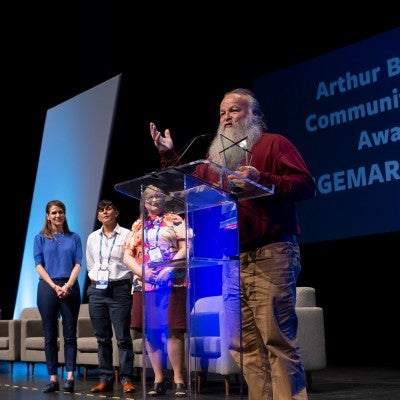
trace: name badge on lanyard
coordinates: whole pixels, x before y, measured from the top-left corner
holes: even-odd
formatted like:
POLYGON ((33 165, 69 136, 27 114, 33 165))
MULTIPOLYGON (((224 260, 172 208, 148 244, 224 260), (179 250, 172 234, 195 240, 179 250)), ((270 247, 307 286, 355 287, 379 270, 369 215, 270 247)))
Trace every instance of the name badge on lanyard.
POLYGON ((109 270, 107 269, 101 269, 101 267, 98 271, 97 275, 96 286, 97 289, 105 289, 108 287, 109 279, 109 270))
POLYGON ((161 251, 159 247, 155 247, 148 250, 148 254, 151 261, 160 261, 163 259, 161 251))
MULTIPOLYGON (((110 271, 109 271, 108 267, 104 267, 104 269, 101 265, 100 267, 97 274, 96 287, 98 289, 104 289, 108 288, 110 271)), ((112 252, 116 239, 116 235, 115 233, 109 253, 107 261, 107 265, 110 265, 110 263, 112 252)), ((100 247, 99 253, 100 263, 103 264, 102 246, 103 244, 103 234, 101 234, 100 247)))

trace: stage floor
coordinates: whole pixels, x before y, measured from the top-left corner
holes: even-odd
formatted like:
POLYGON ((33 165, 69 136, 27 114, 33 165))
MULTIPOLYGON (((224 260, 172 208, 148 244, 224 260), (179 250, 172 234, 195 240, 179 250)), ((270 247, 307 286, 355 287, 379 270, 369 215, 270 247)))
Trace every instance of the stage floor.
MULTIPOLYGON (((365 367, 359 366, 331 366, 324 370, 313 372, 313 387, 309 394, 309 400, 391 400, 400 399, 400 368, 365 367)), ((27 365, 21 362, 14 363, 14 370, 11 377, 9 363, 0 360, 0 400, 31 400, 54 399, 65 400, 79 399, 83 400, 112 399, 139 400, 143 398, 141 381, 134 382, 137 389, 137 393, 124 394, 120 383, 114 384, 113 392, 97 394, 91 394, 90 389, 98 383, 97 369, 89 369, 86 382, 81 375, 76 375, 75 394, 65 393, 61 391, 49 394, 42 393, 42 389, 48 381, 45 365, 41 363, 35 365, 34 375, 27 375, 27 365)), ((201 393, 193 393, 187 398, 202 400, 231 399, 229 400, 247 399, 245 392, 240 393, 240 386, 233 380, 231 384, 231 392, 229 397, 225 397, 223 377, 213 375, 209 377, 208 382, 201 393)), ((163 400, 176 399, 170 386, 165 396, 158 396, 163 400)))

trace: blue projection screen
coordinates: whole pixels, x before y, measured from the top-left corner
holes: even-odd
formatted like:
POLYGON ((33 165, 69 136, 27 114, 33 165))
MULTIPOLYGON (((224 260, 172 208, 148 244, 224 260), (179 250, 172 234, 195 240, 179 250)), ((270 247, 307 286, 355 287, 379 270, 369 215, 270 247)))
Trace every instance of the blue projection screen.
MULTIPOLYGON (((17 296, 14 312, 14 318, 18 318, 22 309, 26 307, 36 307, 37 283, 39 276, 36 271, 33 256, 33 245, 34 237, 42 228, 45 217, 45 207, 48 201, 55 199, 63 201, 67 209, 66 215, 70 229, 81 236, 84 256, 87 237, 94 227, 96 220, 96 207, 102 187, 103 173, 107 156, 120 82, 120 74, 52 108, 47 111, 28 227, 23 256, 17 296)), ((79 280, 83 296, 87 273, 84 257, 83 259, 79 280)))
POLYGON ((287 136, 300 150, 314 177, 317 185, 316 197, 299 204, 299 215, 302 228, 301 243, 308 243, 359 236, 400 231, 400 28, 392 30, 300 64, 253 79, 253 88, 261 103, 269 130, 287 136))

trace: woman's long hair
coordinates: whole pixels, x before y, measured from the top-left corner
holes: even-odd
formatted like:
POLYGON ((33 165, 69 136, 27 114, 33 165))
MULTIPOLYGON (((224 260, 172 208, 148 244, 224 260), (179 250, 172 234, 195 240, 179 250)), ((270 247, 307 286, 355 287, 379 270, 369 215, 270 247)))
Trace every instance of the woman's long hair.
POLYGON ((67 221, 66 214, 66 207, 64 203, 62 201, 58 200, 52 200, 47 203, 46 208, 46 210, 45 208, 46 214, 44 224, 40 233, 52 240, 54 240, 54 238, 51 227, 51 221, 46 217, 49 215, 51 207, 55 206, 59 207, 63 210, 65 218, 64 220, 63 227, 63 232, 66 233, 72 233, 69 228, 67 221))

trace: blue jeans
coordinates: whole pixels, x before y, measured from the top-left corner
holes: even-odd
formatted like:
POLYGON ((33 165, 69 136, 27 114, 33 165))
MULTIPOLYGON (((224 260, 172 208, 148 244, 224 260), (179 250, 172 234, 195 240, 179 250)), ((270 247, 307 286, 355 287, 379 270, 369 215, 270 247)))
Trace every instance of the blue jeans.
MULTIPOLYGON (((77 339, 76 340, 77 322, 81 300, 79 282, 76 281, 67 297, 62 299, 58 298, 56 292, 44 281, 40 279, 38 284, 37 293, 37 305, 41 315, 44 333, 45 346, 44 346, 48 375, 57 375, 58 369, 58 347, 57 343, 58 335, 58 320, 61 315, 64 340, 64 347, 65 367, 66 371, 75 371, 76 367, 77 339)), ((61 286, 68 280, 66 279, 53 279, 54 283, 61 286)))
POLYGON ((97 339, 98 345, 99 374, 101 382, 112 382, 114 377, 112 341, 113 333, 112 327, 114 327, 115 334, 119 350, 120 374, 120 378, 122 383, 133 380, 133 361, 134 357, 131 333, 130 330, 132 298, 131 293, 131 282, 127 280, 120 284, 114 285, 104 289, 97 289, 92 283, 87 290, 87 294, 89 302, 89 312, 95 335, 97 339))

